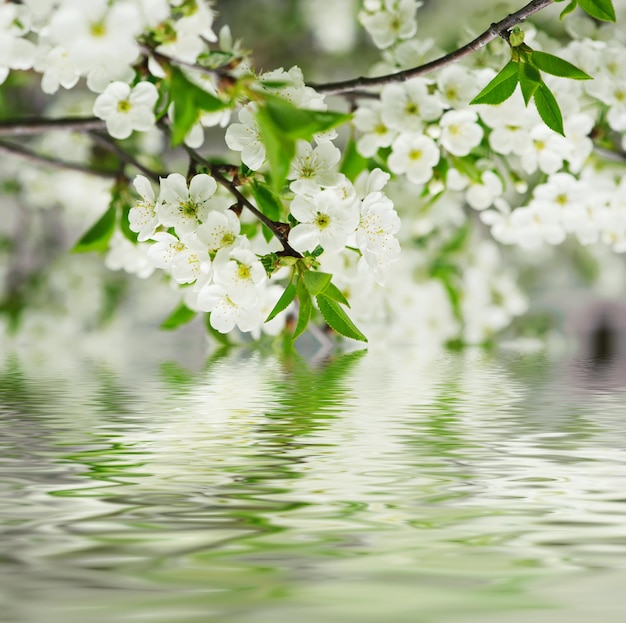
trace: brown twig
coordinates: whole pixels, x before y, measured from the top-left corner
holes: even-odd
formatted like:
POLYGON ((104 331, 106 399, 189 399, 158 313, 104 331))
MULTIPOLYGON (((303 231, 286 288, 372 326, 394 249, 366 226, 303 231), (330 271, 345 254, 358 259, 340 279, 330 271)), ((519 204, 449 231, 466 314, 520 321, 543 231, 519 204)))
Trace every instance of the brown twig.
POLYGON ((118 173, 114 171, 107 171, 91 168, 85 165, 64 161, 37 153, 21 146, 4 141, 0 141, 0 152, 18 156, 41 165, 49 165, 57 168, 61 168, 109 179, 113 179, 117 177, 118 173))
POLYGON ((265 215, 246 198, 238 189, 234 181, 229 180, 222 172, 223 165, 216 165, 209 162, 202 157, 198 152, 191 148, 185 146, 185 149, 194 162, 202 166, 207 166, 215 180, 229 191, 237 200, 238 204, 242 205, 248 209, 255 217, 269 229, 283 246, 284 254, 290 256, 299 258, 303 256, 292 248, 288 241, 288 231, 286 232, 283 224, 274 222, 265 215))
POLYGON ((554 0, 532 0, 529 4, 496 23, 492 23, 488 29, 472 41, 458 49, 437 59, 417 67, 382 76, 369 78, 365 77, 323 84, 313 84, 309 85, 319 93, 326 94, 342 94, 365 88, 379 86, 392 83, 405 81, 415 77, 427 74, 456 62, 480 49, 498 37, 506 37, 508 31, 531 16, 552 4, 554 0))
POLYGON ((69 118, 58 118, 52 119, 40 118, 26 119, 6 120, 0 121, 0 136, 28 136, 41 134, 42 132, 54 130, 61 130, 83 132, 94 130, 105 130, 105 122, 94 117, 71 117, 69 118))
POLYGON ((102 132, 97 131, 93 131, 89 133, 92 138, 104 148, 119 158, 121 161, 134 167, 140 171, 149 178, 158 183, 160 178, 166 174, 162 175, 141 164, 138 160, 124 150, 113 140, 109 136, 102 132))

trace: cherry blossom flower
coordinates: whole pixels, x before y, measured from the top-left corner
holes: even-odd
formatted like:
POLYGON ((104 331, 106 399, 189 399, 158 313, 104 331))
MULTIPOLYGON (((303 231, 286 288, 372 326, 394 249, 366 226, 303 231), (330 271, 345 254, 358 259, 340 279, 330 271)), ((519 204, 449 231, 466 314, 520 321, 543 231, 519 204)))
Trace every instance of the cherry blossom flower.
POLYGON ((257 289, 266 279, 265 269, 254 253, 248 248, 240 246, 235 246, 230 248, 222 248, 215 257, 214 264, 214 283, 222 287, 230 299, 237 304, 249 304, 255 302, 257 298, 257 289))
POLYGON ((103 93, 96 98, 93 109, 94 114, 101 119, 105 120, 108 133, 114 138, 119 139, 128 138, 134 130, 145 132, 151 129, 155 123, 154 107, 158 99, 158 91, 152 83, 146 82, 141 82, 132 88, 124 82, 112 82, 103 93))
POLYGON ((48 35, 53 44, 63 46, 77 69, 84 75, 98 68, 106 67, 115 75, 117 69, 130 66, 139 55, 139 47, 135 38, 141 32, 141 19, 137 7, 128 2, 116 3, 109 7, 107 0, 91 0, 87 2, 77 2, 65 3, 52 15, 49 25, 48 35))
POLYGON ((154 271, 155 266, 151 259, 148 257, 147 250, 144 245, 136 245, 131 242, 120 232, 116 230, 109 244, 109 249, 105 259, 105 266, 113 271, 122 270, 143 279, 150 277, 154 271))
POLYGON ((254 113, 256 109, 254 104, 249 104, 240 110, 238 116, 240 123, 234 123, 229 126, 226 131, 225 138, 227 146, 232 150, 241 152, 241 160, 248 167, 253 170, 257 170, 262 166, 266 156, 265 147, 262 142, 258 126, 254 117, 254 113))
POLYGON ((334 190, 330 189, 319 192, 313 196, 297 195, 291 205, 291 214, 300 222, 289 232, 289 243, 294 249, 302 252, 307 250, 312 251, 320 244, 327 253, 336 253, 346 246, 349 234, 353 233, 359 222, 359 213, 354 203, 342 201, 334 190))
POLYGON ((141 242, 150 238, 154 233, 159 223, 158 217, 156 213, 156 198, 151 183, 145 176, 137 175, 132 183, 141 197, 129 211, 129 228, 134 232, 138 233, 137 241, 141 242))
POLYGON ((355 112, 353 121, 354 125, 361 135, 357 141, 357 149, 364 157, 373 157, 380 147, 389 147, 397 135, 397 131, 389 128, 385 125, 382 119, 382 104, 375 101, 372 105, 358 107, 355 112))
POLYGON ((290 171, 287 178, 293 180, 289 186, 294 193, 305 194, 312 194, 319 191, 320 187, 331 187, 339 184, 341 179, 335 168, 341 157, 341 151, 329 141, 322 142, 314 150, 308 141, 298 141, 296 148, 296 155, 292 161, 290 171))
POLYGON ((359 20, 372 37, 376 46, 382 49, 389 47, 398 39, 407 39, 414 36, 417 30, 417 22, 415 18, 416 9, 423 3, 414 0, 364 0, 364 10, 359 13, 359 20))
POLYGON ((442 146, 450 153, 456 156, 464 156, 469 154, 471 150, 481 142, 483 134, 483 130, 477 123, 477 113, 467 110, 452 110, 445 113, 440 119, 441 135, 439 140, 442 146))
POLYGON ((392 146, 392 152, 388 159, 388 166, 393 173, 400 174, 406 174, 407 179, 415 184, 423 184, 429 181, 432 176, 433 168, 438 162, 440 158, 440 151, 432 139, 424 135, 413 133, 405 133, 397 137, 392 146))
POLYGON ((225 211, 216 209, 208 213, 202 224, 197 228, 196 233, 198 238, 206 247, 209 252, 213 254, 223 248, 228 247, 234 244, 239 236, 241 224, 239 218, 230 210, 225 211))
POLYGON ((210 201, 217 189, 217 184, 211 176, 204 174, 200 174, 193 177, 188 186, 184 177, 176 172, 165 178, 161 178, 159 202, 156 209, 160 222, 167 227, 174 227, 179 236, 197 229, 206 218, 211 208, 210 201))
POLYGON ((443 111, 443 106, 438 96, 429 93, 428 83, 425 79, 415 78, 400 85, 394 83, 386 85, 381 92, 382 111, 381 116, 384 123, 387 127, 402 132, 421 130, 425 121, 432 121, 439 118, 443 111))
POLYGON ((10 69, 30 69, 35 61, 36 47, 32 42, 22 37, 29 32, 30 18, 30 12, 28 8, 9 3, 0 5, 0 85, 5 81, 10 69))
POLYGON ((199 311, 210 312, 210 323, 213 328, 222 333, 229 333, 236 327, 245 332, 249 332, 259 328, 263 321, 260 308, 255 302, 251 304, 237 303, 232 300, 224 288, 216 284, 207 284, 198 291, 196 303, 199 311))

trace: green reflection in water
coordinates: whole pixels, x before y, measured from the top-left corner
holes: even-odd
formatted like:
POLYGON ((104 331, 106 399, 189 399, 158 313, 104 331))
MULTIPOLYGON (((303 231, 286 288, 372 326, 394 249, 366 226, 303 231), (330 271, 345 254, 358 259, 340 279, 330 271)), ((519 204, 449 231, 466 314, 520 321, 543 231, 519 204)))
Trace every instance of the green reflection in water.
POLYGON ((93 361, 69 372, 30 370, 14 358, 0 368, 0 604, 6 621, 84 623, 144 620, 177 623, 201 621, 420 621, 437 622, 575 620, 579 611, 589 618, 611 600, 616 622, 625 614, 618 587, 626 561, 626 450, 617 441, 623 433, 623 390, 586 390, 568 367, 538 356, 503 359, 487 354, 464 353, 431 357, 397 349, 386 353, 349 352, 320 362, 234 351, 222 352, 196 371, 170 361, 129 376, 93 361), (595 588, 588 604, 562 593, 564 582, 595 588))

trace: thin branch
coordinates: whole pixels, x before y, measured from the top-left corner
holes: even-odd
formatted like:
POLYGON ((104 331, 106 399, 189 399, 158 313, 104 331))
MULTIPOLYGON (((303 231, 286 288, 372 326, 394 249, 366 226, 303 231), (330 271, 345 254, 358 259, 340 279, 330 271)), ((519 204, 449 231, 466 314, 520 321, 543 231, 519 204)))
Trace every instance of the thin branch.
POLYGON ((83 132, 94 130, 105 130, 105 122, 94 117, 74 117, 72 118, 58 118, 52 119, 38 118, 0 121, 0 136, 28 136, 40 134, 43 132, 53 130, 61 130, 83 132))
POLYGON ((107 171, 95 169, 80 164, 64 161, 37 153, 20 146, 4 141, 0 141, 0 152, 19 156, 37 164, 48 165, 58 168, 62 168, 100 177, 108 179, 115 179, 119 173, 112 171, 107 171))
POLYGON ((339 94, 348 93, 359 89, 406 81, 412 78, 430 73, 456 62, 480 49, 498 37, 506 38, 506 34, 515 26, 521 23, 531 16, 552 4, 554 0, 532 0, 529 4, 498 22, 493 24, 483 33, 466 45, 444 56, 423 65, 391 74, 372 78, 362 77, 349 80, 317 85, 313 84, 309 85, 319 93, 328 94, 339 94))
POLYGON ((288 241, 288 236, 279 223, 274 222, 255 207, 238 189, 236 185, 233 181, 227 179, 222 172, 220 165, 213 164, 204 159, 197 151, 185 146, 185 149, 189 155, 196 163, 208 167, 215 180, 224 187, 236 198, 238 203, 244 206, 260 221, 270 230, 282 245, 285 254, 297 258, 302 257, 302 255, 292 248, 288 241))
POLYGON ((112 153, 122 161, 134 167, 143 173, 149 178, 158 183, 161 176, 162 178, 166 174, 160 174, 143 165, 135 158, 121 148, 107 135, 101 132, 95 131, 90 132, 90 136, 105 149, 112 153))

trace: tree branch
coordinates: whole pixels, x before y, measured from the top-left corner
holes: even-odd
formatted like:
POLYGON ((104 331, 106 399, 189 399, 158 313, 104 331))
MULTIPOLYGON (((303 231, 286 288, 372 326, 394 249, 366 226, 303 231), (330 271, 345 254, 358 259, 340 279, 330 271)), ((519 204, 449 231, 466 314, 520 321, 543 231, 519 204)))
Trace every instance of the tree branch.
POLYGON ((229 191, 237 200, 240 204, 244 206, 260 221, 270 230, 282 245, 285 254, 294 257, 299 258, 303 256, 295 250, 289 245, 288 238, 280 224, 273 221, 256 208, 238 189, 235 183, 224 176, 219 165, 212 164, 204 159, 197 151, 185 146, 185 149, 191 158, 197 163, 203 166, 207 166, 215 180, 229 191))
POLYGON ((115 179, 119 173, 113 171, 107 171, 95 169, 80 164, 64 161, 51 157, 36 153, 21 146, 4 141, 0 141, 0 151, 12 155, 16 155, 41 165, 48 165, 59 168, 67 169, 108 179, 115 179))
POLYGON ((93 131, 89 133, 92 138, 104 148, 119 158, 121 161, 134 167, 158 184, 161 176, 158 172, 156 172, 141 164, 138 160, 118 146, 116 142, 112 140, 109 136, 102 132, 97 131, 93 131))
POLYGON ((313 84, 309 85, 321 94, 342 94, 351 92, 359 89, 384 85, 389 83, 402 82, 418 76, 424 75, 454 63, 480 49, 498 37, 505 37, 506 33, 515 26, 521 23, 534 14, 553 4, 553 0, 532 0, 529 4, 498 22, 492 24, 486 31, 464 46, 444 56, 423 65, 391 74, 372 78, 362 77, 349 80, 317 85, 313 84))
POLYGON ((40 134, 43 132, 53 130, 64 130, 69 131, 84 132, 92 130, 105 130, 105 122, 94 117, 57 118, 53 119, 38 118, 0 121, 0 136, 27 136, 40 134))

